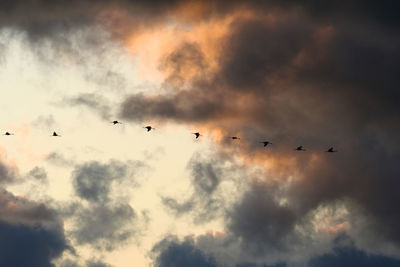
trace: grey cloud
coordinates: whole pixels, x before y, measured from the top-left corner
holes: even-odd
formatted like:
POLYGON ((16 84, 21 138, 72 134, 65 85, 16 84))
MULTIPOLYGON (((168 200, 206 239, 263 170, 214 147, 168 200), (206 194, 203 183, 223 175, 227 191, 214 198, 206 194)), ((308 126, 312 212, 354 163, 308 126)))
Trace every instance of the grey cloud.
POLYGON ((269 188, 261 183, 255 183, 243 196, 228 213, 228 229, 236 236, 243 239, 246 249, 261 253, 265 253, 266 250, 276 249, 283 250, 287 249, 287 244, 294 245, 295 239, 292 235, 297 218, 295 213, 288 207, 279 204, 273 197, 273 192, 274 188, 269 188))
MULTIPOLYGON (((4 27, 17 27, 28 31, 32 39, 48 36, 55 32, 66 31, 85 25, 96 22, 96 18, 108 10, 123 10, 150 24, 165 16, 185 2, 181 0, 161 1, 154 1, 150 2, 141 0, 91 1, 57 1, 56 3, 39 0, 29 1, 17 1, 3 1, 0 6, 1 16, 0 24, 4 27)), ((372 21, 389 28, 399 24, 399 20, 394 11, 398 5, 390 0, 382 2, 354 0, 345 3, 339 2, 334 2, 322 5, 319 1, 311 1, 305 2, 296 0, 283 2, 274 0, 264 1, 258 0, 248 1, 238 0, 226 2, 227 1, 201 1, 217 14, 223 15, 243 5, 260 10, 282 9, 291 10, 299 10, 319 21, 326 22, 342 19, 368 21, 372 21)), ((203 20, 209 18, 210 14, 206 12, 202 15, 203 20)), ((117 21, 115 26, 125 26, 117 21)))
POLYGON ((13 168, 0 161, 0 182, 1 184, 5 184, 15 182, 17 178, 16 175, 16 170, 13 168))
POLYGON ((79 267, 79 264, 75 261, 70 259, 66 259, 64 260, 60 263, 60 267, 79 267))
POLYGON ((353 241, 349 237, 345 235, 339 235, 334 241, 334 247, 332 252, 311 259, 308 264, 311 267, 325 267, 342 266, 346 267, 355 266, 361 266, 372 267, 385 266, 392 267, 400 265, 400 260, 395 258, 387 257, 377 254, 370 254, 356 248, 353 241))
POLYGON ((46 115, 39 115, 32 123, 31 122, 32 126, 46 130, 52 129, 56 123, 55 119, 54 119, 53 115, 49 115, 45 116, 46 115))
POLYGON ((35 178, 35 179, 43 182, 47 182, 47 173, 45 169, 40 167, 37 167, 37 166, 28 172, 28 176, 35 178))
POLYGON ((164 239, 154 246, 152 252, 154 255, 154 266, 159 267, 175 266, 178 267, 188 266, 201 267, 217 267, 215 260, 212 256, 207 255, 202 251, 196 248, 195 245, 194 240, 190 238, 186 238, 183 242, 179 242, 179 240, 175 237, 169 237, 164 239))
POLYGON ((94 111, 99 114, 101 114, 101 117, 105 120, 110 120, 112 115, 111 108, 108 103, 107 100, 99 95, 95 94, 83 94, 67 99, 63 100, 67 105, 76 106, 81 106, 86 107, 93 110, 94 111))
POLYGON ((66 158, 64 155, 58 152, 53 152, 46 156, 46 161, 59 166, 72 166, 74 165, 74 161, 71 159, 66 158))
POLYGON ((74 191, 77 197, 86 201, 80 202, 69 203, 60 208, 64 217, 71 220, 74 226, 70 232, 78 244, 83 245, 89 245, 94 248, 101 251, 111 251, 126 244, 135 237, 139 236, 144 227, 143 222, 148 220, 147 214, 143 213, 139 214, 133 209, 129 203, 131 191, 128 189, 137 187, 139 181, 138 176, 143 170, 144 164, 137 161, 120 162, 113 160, 105 164, 95 161, 76 166, 72 174, 74 191), (122 187, 124 194, 121 194, 122 187))
POLYGON ((124 179, 131 182, 131 186, 135 185, 134 179, 137 172, 144 166, 143 163, 133 161, 125 163, 117 161, 111 161, 107 164, 103 164, 93 161, 76 167, 73 173, 73 185, 77 195, 81 198, 90 202, 103 203, 108 202, 110 199, 111 186, 115 183, 121 183, 124 179))
POLYGON ((87 261, 86 262, 86 266, 89 267, 111 267, 112 265, 106 263, 100 260, 92 259, 87 261))
POLYGON ((62 221, 58 218, 55 211, 40 203, 35 203, 28 200, 17 197, 3 190, 0 194, 0 233, 2 237, 0 241, 0 246, 1 250, 0 261, 0 266, 26 266, 39 267, 54 266, 52 261, 61 256, 63 252, 70 249, 64 234, 62 221))
MULTIPOLYGON (((284 13, 285 17, 271 23, 258 19, 242 19, 231 24, 231 35, 225 40, 220 60, 220 68, 214 73, 208 73, 206 77, 197 76, 185 82, 192 85, 189 90, 175 90, 168 94, 147 96, 143 95, 132 95, 125 100, 121 108, 122 115, 131 120, 159 119, 182 123, 204 123, 211 128, 217 128, 227 132, 239 132, 245 145, 232 148, 220 144, 219 149, 230 153, 237 152, 248 159, 252 154, 274 163, 272 169, 261 180, 279 180, 288 187, 284 193, 265 188, 265 196, 255 189, 236 204, 238 215, 231 213, 230 226, 232 231, 255 244, 263 235, 267 241, 279 245, 308 214, 322 205, 346 199, 352 213, 357 211, 349 203, 356 202, 366 215, 362 218, 369 221, 364 231, 383 238, 389 243, 400 244, 398 227, 399 221, 398 195, 395 189, 399 187, 398 179, 400 171, 396 163, 399 157, 398 143, 400 110, 397 104, 399 77, 396 72, 399 68, 399 54, 395 48, 400 40, 394 32, 374 20, 367 21, 360 26, 362 18, 343 19, 336 17, 326 24, 329 18, 318 20, 306 13, 291 10, 284 13), (260 157, 258 140, 266 137, 276 145, 260 157), (307 152, 295 155, 292 148, 301 144, 307 147, 307 152), (333 155, 322 152, 330 146, 339 147, 339 153, 333 155), (249 222, 244 220, 245 216, 254 216, 254 233, 249 222), (289 201, 283 206, 277 205, 276 198, 285 198, 289 201), (293 181, 289 182, 289 177, 298 177, 293 181)), ((174 57, 177 61, 182 60, 182 66, 196 63, 186 60, 191 57, 174 57)), ((202 55, 192 49, 180 53, 190 51, 195 55, 202 55)), ((170 206, 181 203, 168 201, 170 206)), ((172 66, 180 66, 176 61, 172 66)), ((187 46, 177 47, 184 50, 187 46)))
POLYGON ((180 203, 175 199, 171 197, 161 197, 162 202, 164 206, 166 206, 169 210, 173 211, 176 216, 180 216, 184 214, 192 211, 195 204, 193 201, 194 200, 189 200, 185 201, 182 203, 180 203))
MULTIPOLYGON (((191 179, 196 191, 200 191, 204 192, 208 194, 212 194, 217 188, 221 180, 220 175, 221 177, 221 172, 218 168, 217 164, 210 162, 202 162, 201 159, 196 158, 192 158, 189 164, 189 168, 191 169, 191 179)), ((199 155, 197 154, 193 157, 198 157, 199 155)))
POLYGON ((224 165, 226 162, 218 158, 218 156, 213 154, 204 156, 199 153, 195 153, 192 157, 187 166, 188 170, 190 170, 190 179, 192 190, 192 194, 188 199, 182 200, 172 197, 168 197, 162 196, 161 199, 164 206, 176 216, 190 215, 193 219, 195 223, 202 223, 210 221, 223 211, 222 207, 224 207, 226 200, 221 194, 219 186, 223 179, 234 179, 234 175, 230 175, 233 171, 233 167, 224 165))
POLYGON ((99 250, 106 250, 110 251, 125 244, 136 234, 135 228, 138 217, 132 207, 127 204, 117 203, 119 204, 94 205, 87 208, 82 207, 75 211, 74 215, 76 216, 77 220, 76 222, 77 226, 72 232, 78 244, 88 244, 99 250))

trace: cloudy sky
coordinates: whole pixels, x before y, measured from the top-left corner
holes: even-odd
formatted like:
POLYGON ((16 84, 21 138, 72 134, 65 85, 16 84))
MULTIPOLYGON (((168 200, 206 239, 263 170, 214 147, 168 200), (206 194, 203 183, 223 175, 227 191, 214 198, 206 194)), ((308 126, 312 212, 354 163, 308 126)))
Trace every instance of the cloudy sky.
POLYGON ((399 2, 395 1, 351 0, 347 1, 205 0, 168 0, 162 1, 112 0, 5 0, 0 2, 0 208, 0 266, 121 267, 135 266, 174 267, 195 267, 400 266, 400 139, 399 76, 400 65, 399 2), (145 125, 156 127, 154 131, 146 132, 145 125), (274 143, 263 148, 262 140, 274 143), (294 151, 301 144, 307 151, 294 151), (338 153, 325 153, 332 146, 338 153), (122 124, 112 125, 112 120, 119 120, 122 124), (62 137, 51 137, 54 130, 62 137), (202 134, 197 140, 194 131, 202 134))

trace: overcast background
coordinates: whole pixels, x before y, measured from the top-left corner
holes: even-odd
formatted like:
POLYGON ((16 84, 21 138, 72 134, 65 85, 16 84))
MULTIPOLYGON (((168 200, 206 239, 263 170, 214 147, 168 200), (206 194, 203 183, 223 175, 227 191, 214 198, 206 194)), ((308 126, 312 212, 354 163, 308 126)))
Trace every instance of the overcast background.
POLYGON ((0 138, 0 266, 7 266, 117 267, 138 266, 233 266, 238 267, 279 266, 400 266, 400 214, 399 205, 400 151, 399 64, 400 60, 399 5, 396 1, 275 1, 222 1, 215 0, 197 1, 83 0, 31 1, 0 1, 0 131, 14 133, 0 138), (332 145, 339 153, 325 153, 332 145), (261 141, 271 141, 272 145, 263 148, 261 141), (305 147, 304 153, 293 150, 300 145, 305 147), (146 132, 145 125, 156 127, 154 131, 146 132), (50 137, 54 130, 62 137, 50 137), (231 140, 229 136, 239 136, 241 140, 231 140), (195 140, 194 131, 203 134, 195 140))

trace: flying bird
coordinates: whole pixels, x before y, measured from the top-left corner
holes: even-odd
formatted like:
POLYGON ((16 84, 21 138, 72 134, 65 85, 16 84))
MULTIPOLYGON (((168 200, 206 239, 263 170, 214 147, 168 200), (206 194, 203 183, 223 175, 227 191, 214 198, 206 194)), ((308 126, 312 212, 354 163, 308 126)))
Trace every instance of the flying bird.
POLYGON ((7 136, 14 135, 14 134, 9 132, 5 132, 5 134, 3 135, 7 136))
POLYGON ((196 135, 195 136, 197 140, 200 136, 203 136, 198 132, 192 134, 196 135))
POLYGON ((304 146, 300 146, 295 149, 297 151, 304 151, 306 150, 302 147, 304 146))
POLYGON ((142 128, 148 129, 147 130, 147 132, 151 132, 149 131, 156 129, 151 126, 146 126, 142 128))
POLYGON ((331 152, 329 153, 337 152, 339 151, 335 150, 333 149, 335 148, 331 147, 326 151, 324 152, 331 152))
POLYGON ((273 144, 271 142, 267 141, 262 141, 264 142, 259 142, 261 143, 265 146, 263 147, 266 147, 271 144, 273 144))
POLYGON ((111 122, 113 125, 119 124, 123 124, 122 123, 116 120, 115 120, 111 122))
POLYGON ((236 136, 230 137, 232 140, 240 140, 240 138, 236 136))
POLYGON ((54 137, 59 137, 61 136, 54 131, 52 135, 54 137))

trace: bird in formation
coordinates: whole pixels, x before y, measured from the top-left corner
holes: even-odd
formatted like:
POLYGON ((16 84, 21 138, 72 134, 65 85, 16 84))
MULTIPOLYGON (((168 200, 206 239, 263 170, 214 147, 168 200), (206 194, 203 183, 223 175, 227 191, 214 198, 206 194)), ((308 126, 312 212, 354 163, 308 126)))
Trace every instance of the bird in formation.
MULTIPOLYGON (((258 143, 262 143, 264 147, 268 147, 267 146, 272 144, 272 142, 267 141, 263 141, 258 143)), ((142 128, 148 129, 147 130, 147 132, 150 132, 151 130, 155 130, 155 128, 151 126, 146 126, 142 128)), ((334 150, 334 147, 330 147, 329 149, 324 152, 334 153, 332 152, 339 152, 336 150, 334 150)), ((299 147, 295 148, 296 151, 306 151, 303 146, 297 146, 299 147)), ((203 136, 198 132, 194 132, 196 133, 191 133, 195 135, 195 139, 197 139, 201 136, 203 136)), ((115 121, 110 122, 114 125, 118 124, 122 124, 123 123, 117 120, 113 120, 115 121)), ((240 140, 241 138, 237 136, 231 136, 230 139, 235 140, 240 140)), ((56 137, 60 137, 62 136, 58 134, 54 131, 52 135, 50 136, 56 137)), ((4 135, 9 136, 14 134, 6 131, 4 135)))
POLYGON ((336 149, 335 151, 333 147, 331 147, 325 152, 331 152, 329 153, 338 152, 336 149))
POLYGON ((151 126, 146 126, 142 128, 148 129, 147 130, 147 132, 151 132, 149 131, 156 129, 151 126))
POLYGON ((198 132, 194 133, 192 134, 194 134, 196 139, 197 139, 202 135, 198 132))
POLYGON ((261 143, 265 146, 263 147, 266 147, 271 144, 273 144, 271 142, 267 141, 262 141, 264 142, 259 142, 261 143))

